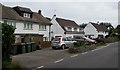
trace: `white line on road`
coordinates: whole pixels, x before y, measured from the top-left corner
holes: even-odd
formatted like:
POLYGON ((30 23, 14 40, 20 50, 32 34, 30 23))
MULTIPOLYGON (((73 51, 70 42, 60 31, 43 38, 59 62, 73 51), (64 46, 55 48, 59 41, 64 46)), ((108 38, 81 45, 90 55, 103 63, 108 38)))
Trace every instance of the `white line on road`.
POLYGON ((93 52, 96 50, 94 49, 95 50, 90 50, 93 52))
POLYGON ((65 59, 61 59, 56 61, 53 63, 57 63, 63 61, 65 59))
POLYGON ((98 48, 97 48, 93 50, 90 50, 93 52, 97 50, 99 50, 108 46, 103 46, 98 48))
POLYGON ((41 67, 36 67, 39 69, 45 67, 43 66, 39 66, 41 67))
POLYGON ((78 56, 78 54, 74 54, 76 55, 71 56, 71 58, 74 57, 78 56))
POLYGON ((89 52, 84 52, 80 54, 85 54, 89 52))

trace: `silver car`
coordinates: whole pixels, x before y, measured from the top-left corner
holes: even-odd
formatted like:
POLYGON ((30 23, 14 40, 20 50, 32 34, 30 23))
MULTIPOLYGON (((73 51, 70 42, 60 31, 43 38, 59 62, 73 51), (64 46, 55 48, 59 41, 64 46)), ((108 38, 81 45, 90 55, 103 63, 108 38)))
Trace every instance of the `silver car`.
POLYGON ((56 37, 52 40, 51 45, 51 46, 53 49, 60 48, 65 49, 66 47, 70 47, 75 45, 73 44, 77 41, 72 40, 72 38, 66 37, 56 37))

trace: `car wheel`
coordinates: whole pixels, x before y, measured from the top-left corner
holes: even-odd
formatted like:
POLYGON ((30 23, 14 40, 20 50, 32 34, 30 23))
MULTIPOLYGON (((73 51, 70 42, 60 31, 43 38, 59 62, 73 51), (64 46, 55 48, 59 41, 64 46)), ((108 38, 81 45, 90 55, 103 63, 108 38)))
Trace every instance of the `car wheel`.
POLYGON ((52 47, 52 49, 57 49, 54 47, 52 47))
POLYGON ((63 45, 61 46, 63 50, 65 49, 65 45, 63 45))

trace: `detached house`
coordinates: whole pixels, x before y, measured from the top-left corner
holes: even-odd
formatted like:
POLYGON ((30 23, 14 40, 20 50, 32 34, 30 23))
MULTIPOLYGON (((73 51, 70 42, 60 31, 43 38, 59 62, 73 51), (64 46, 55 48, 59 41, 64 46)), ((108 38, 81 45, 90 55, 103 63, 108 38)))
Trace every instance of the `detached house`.
POLYGON ((101 24, 89 22, 85 28, 84 29, 85 36, 91 38, 106 38, 104 37, 108 35, 108 30, 106 26, 101 24))
POLYGON ((51 22, 53 25, 51 27, 51 36, 54 37, 58 36, 69 37, 74 38, 76 36, 81 36, 84 34, 80 34, 80 30, 78 25, 72 20, 65 19, 61 18, 57 18, 56 15, 54 15, 51 21, 51 22))
POLYGON ((6 23, 10 25, 16 26, 14 27, 16 28, 15 31, 16 42, 28 42, 35 41, 33 42, 44 41, 49 41, 50 39, 50 35, 51 37, 50 33, 51 29, 50 31, 52 23, 50 23, 50 21, 45 18, 41 13, 41 10, 40 10, 37 12, 32 12, 29 8, 21 7, 17 6, 12 8, 11 7, 7 7, 2 5, 2 21, 0 22, 6 23))

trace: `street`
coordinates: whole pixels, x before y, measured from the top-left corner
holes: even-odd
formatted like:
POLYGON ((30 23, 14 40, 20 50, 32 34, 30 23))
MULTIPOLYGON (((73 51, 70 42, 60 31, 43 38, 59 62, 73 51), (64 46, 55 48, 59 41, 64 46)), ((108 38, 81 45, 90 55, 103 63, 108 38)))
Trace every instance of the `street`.
MULTIPOLYGON (((76 55, 72 56, 74 57, 66 58, 62 58, 59 60, 53 63, 49 64, 46 65, 41 67, 42 68, 117 68, 118 66, 118 43, 113 43, 115 44, 112 44, 106 47, 104 47, 98 50, 88 52, 76 55)), ((39 66, 38 68, 40 68, 39 66)))

